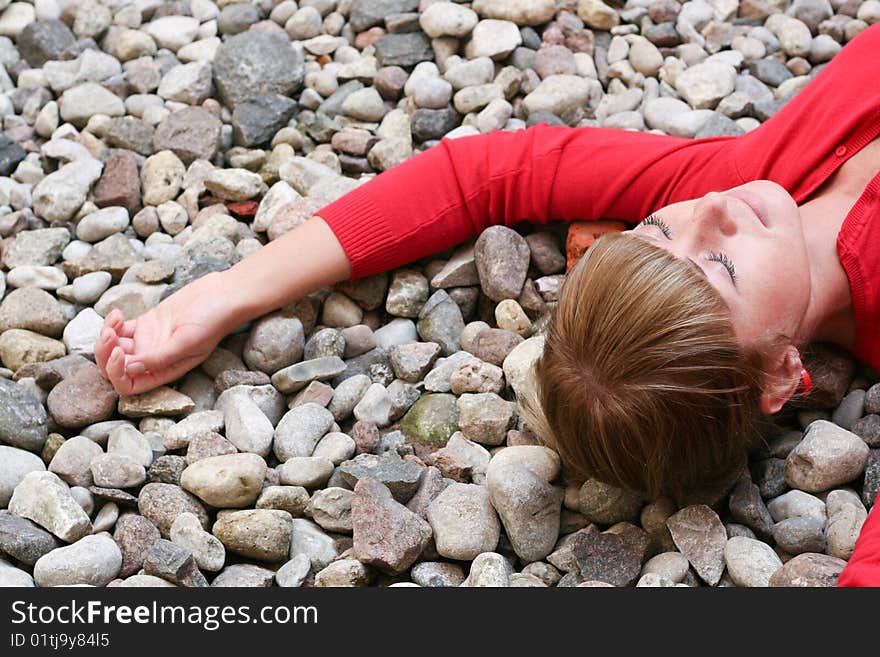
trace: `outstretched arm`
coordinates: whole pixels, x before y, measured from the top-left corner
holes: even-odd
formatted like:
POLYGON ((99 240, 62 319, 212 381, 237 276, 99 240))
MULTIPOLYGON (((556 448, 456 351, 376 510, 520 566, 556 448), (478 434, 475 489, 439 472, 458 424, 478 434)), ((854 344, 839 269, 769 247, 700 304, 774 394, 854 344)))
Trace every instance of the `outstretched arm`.
POLYGON ((591 127, 571 128, 541 124, 516 132, 494 131, 486 135, 442 140, 439 145, 382 174, 317 212, 333 231, 351 261, 353 279, 395 268, 466 241, 492 224, 513 225, 523 221, 533 222, 609 219, 637 221, 662 205, 742 184, 728 147, 735 137, 720 137, 697 140, 617 129, 591 127))
POLYGON ((349 261, 336 238, 322 218, 315 216, 225 271, 208 274, 179 290, 140 317, 126 321, 117 309, 107 315, 95 351, 97 364, 119 394, 126 395, 141 393, 178 378, 207 359, 225 335, 242 324, 330 284, 347 279, 350 274, 349 261))

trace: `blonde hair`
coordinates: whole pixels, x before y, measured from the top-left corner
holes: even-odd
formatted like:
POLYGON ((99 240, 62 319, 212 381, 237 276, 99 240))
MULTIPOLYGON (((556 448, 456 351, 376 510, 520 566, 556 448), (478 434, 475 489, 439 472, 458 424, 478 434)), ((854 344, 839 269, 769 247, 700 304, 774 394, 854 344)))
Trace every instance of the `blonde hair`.
POLYGON ((745 353, 737 341, 728 308, 711 284, 691 265, 633 235, 617 234, 601 237, 567 276, 548 326, 543 353, 533 365, 532 388, 519 398, 525 423, 543 443, 559 452, 567 479, 578 481, 592 477, 651 498, 665 496, 679 499, 729 480, 742 468, 748 450, 760 436, 765 422, 758 408, 763 379, 762 362, 780 336, 745 353))

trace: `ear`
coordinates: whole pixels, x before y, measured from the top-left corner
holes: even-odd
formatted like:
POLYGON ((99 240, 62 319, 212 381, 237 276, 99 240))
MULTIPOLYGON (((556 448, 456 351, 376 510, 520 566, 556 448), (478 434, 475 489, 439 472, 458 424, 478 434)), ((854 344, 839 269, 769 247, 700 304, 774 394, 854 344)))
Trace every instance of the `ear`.
POLYGON ((772 415, 778 412, 789 399, 795 394, 801 379, 801 371, 803 367, 798 350, 794 345, 788 345, 775 357, 766 373, 765 384, 761 394, 760 403, 760 410, 767 415, 772 415))

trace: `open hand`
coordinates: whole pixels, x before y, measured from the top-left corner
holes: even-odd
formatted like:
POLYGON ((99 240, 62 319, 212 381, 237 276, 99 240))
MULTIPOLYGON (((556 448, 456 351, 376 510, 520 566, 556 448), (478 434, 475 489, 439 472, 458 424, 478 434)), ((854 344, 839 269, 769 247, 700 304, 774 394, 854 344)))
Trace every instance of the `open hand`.
POLYGON ((126 321, 121 311, 114 309, 106 316, 95 350, 96 361, 101 371, 120 395, 131 395, 147 391, 176 379, 206 360, 230 329, 228 301, 216 280, 209 275, 182 288, 139 317, 126 321))

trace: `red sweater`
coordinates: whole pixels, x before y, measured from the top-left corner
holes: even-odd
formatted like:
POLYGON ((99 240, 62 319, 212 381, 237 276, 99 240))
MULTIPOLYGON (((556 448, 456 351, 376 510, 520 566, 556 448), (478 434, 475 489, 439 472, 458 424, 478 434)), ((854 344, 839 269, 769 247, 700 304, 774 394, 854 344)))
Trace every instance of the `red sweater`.
MULTIPOLYGON (((787 189, 800 205, 844 162, 880 133, 880 24, 875 24, 858 35, 774 116, 746 135, 692 139, 596 127, 570 128, 540 124, 526 130, 449 139, 378 176, 317 212, 330 226, 350 260, 354 279, 393 269, 473 238, 489 225, 581 220, 616 219, 635 223, 660 207, 761 179, 773 180, 787 189)), ((837 240, 838 253, 850 283, 856 320, 855 356, 880 370, 880 340, 874 340, 880 314, 880 172, 876 173, 846 217, 837 240)), ((840 579, 848 584, 880 584, 880 519, 871 514, 855 554, 840 579)))

